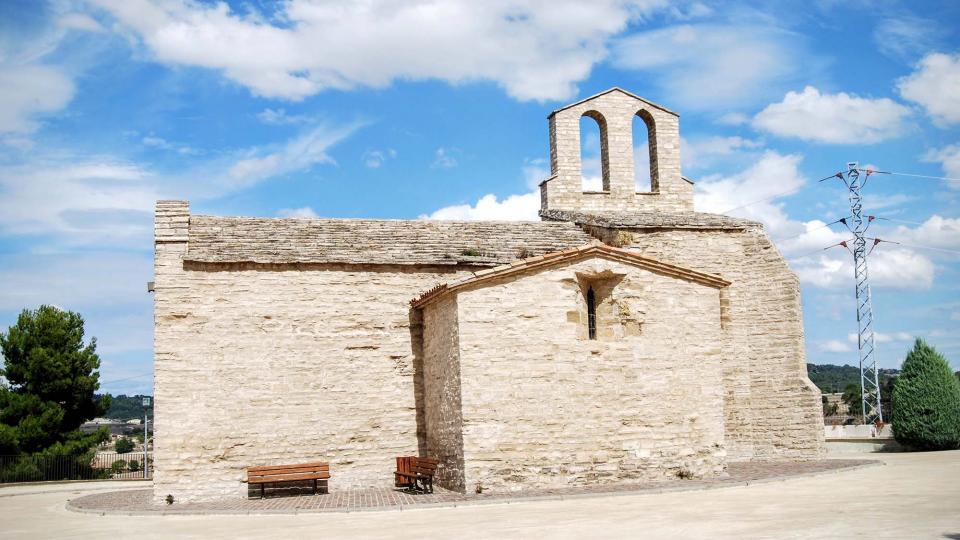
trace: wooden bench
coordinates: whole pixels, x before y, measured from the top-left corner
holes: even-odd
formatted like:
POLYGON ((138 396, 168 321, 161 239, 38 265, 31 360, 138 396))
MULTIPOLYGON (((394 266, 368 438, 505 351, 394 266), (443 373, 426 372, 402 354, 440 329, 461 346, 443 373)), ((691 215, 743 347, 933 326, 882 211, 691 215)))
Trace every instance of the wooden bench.
POLYGON ((260 484, 260 499, 264 498, 264 489, 266 484, 284 482, 296 482, 308 480, 313 480, 314 495, 317 493, 317 480, 328 480, 331 476, 329 470, 329 464, 325 462, 311 462, 311 463, 279 465, 256 466, 247 468, 247 484, 260 484))
POLYGON ((404 487, 414 490, 419 490, 429 493, 433 493, 433 478, 440 460, 433 458, 423 458, 412 456, 396 457, 397 465, 397 469, 395 472, 395 484, 399 487, 404 487), (423 486, 422 490, 419 487, 418 482, 422 482, 423 486))

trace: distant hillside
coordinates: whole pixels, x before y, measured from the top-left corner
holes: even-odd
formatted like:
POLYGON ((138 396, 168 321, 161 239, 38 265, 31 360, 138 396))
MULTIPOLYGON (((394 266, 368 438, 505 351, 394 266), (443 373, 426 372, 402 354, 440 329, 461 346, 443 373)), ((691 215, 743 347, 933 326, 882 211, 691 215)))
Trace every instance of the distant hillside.
MULTIPOLYGON (((847 385, 852 384, 859 386, 859 378, 860 374, 859 367, 847 365, 840 366, 828 364, 821 365, 807 364, 808 375, 812 382, 824 393, 832 393, 843 392, 847 385)), ((881 386, 884 380, 899 375, 899 369, 879 369, 881 386)))
MULTIPOLYGON (((126 395, 118 395, 116 396, 111 396, 111 406, 104 415, 105 418, 117 420, 127 420, 137 418, 142 419, 144 415, 144 408, 142 404, 143 395, 128 396, 126 395)), ((149 414, 152 419, 152 406, 149 414)))

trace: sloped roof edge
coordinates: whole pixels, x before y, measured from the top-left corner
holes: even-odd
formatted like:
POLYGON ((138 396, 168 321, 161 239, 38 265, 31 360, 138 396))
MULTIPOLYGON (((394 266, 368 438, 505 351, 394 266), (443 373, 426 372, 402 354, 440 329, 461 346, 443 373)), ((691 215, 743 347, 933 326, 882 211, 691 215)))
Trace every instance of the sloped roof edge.
POLYGON ((620 92, 643 102, 655 108, 678 117, 681 116, 676 112, 671 110, 663 106, 648 100, 631 92, 625 90, 619 87, 613 87, 611 88, 562 107, 555 110, 550 113, 547 118, 550 118, 560 112, 606 94, 616 91, 620 92))
POLYGON ((426 291, 409 302, 413 308, 421 308, 430 303, 451 292, 478 284, 523 272, 541 269, 556 265, 580 260, 595 256, 632 265, 657 273, 719 289, 730 285, 730 282, 717 275, 710 274, 645 257, 633 251, 614 247, 596 241, 574 248, 525 259, 509 264, 474 272, 472 276, 450 283, 442 283, 426 291))

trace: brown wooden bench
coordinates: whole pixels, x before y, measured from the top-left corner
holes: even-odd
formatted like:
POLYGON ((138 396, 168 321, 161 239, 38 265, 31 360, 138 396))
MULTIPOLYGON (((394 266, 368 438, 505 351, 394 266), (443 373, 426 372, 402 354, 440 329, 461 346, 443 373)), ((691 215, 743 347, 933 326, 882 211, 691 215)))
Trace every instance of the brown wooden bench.
POLYGON ((440 460, 433 458, 423 458, 412 456, 405 456, 401 457, 397 457, 397 469, 395 472, 395 484, 399 487, 405 487, 412 490, 420 490, 429 493, 433 493, 433 478, 440 460), (422 482, 424 488, 420 489, 418 483, 422 482))
POLYGON ((311 462, 311 463, 279 465, 256 466, 247 468, 247 484, 260 484, 260 498, 264 498, 264 488, 266 484, 282 482, 296 482, 308 480, 313 480, 314 495, 317 493, 317 480, 328 480, 331 476, 329 470, 329 464, 325 462, 311 462))

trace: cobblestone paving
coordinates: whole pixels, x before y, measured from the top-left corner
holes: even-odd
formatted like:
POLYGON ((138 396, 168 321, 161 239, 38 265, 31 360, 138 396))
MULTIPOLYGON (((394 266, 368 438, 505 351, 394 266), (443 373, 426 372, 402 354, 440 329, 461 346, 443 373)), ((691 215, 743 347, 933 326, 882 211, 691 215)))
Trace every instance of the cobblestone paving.
POLYGON ((331 486, 331 492, 326 494, 225 500, 212 502, 178 503, 171 505, 157 505, 152 502, 152 490, 127 490, 92 494, 70 500, 66 506, 71 510, 95 513, 161 514, 218 514, 283 513, 401 509, 411 507, 458 505, 487 502, 505 502, 543 498, 564 498, 588 495, 621 494, 714 488, 760 481, 767 481, 812 474, 837 471, 882 463, 876 460, 852 459, 833 459, 829 460, 794 462, 744 462, 728 464, 728 477, 705 480, 680 480, 655 483, 587 486, 570 488, 528 491, 516 494, 490 493, 464 495, 437 488, 433 494, 415 494, 388 488, 337 490, 335 485, 331 486))

